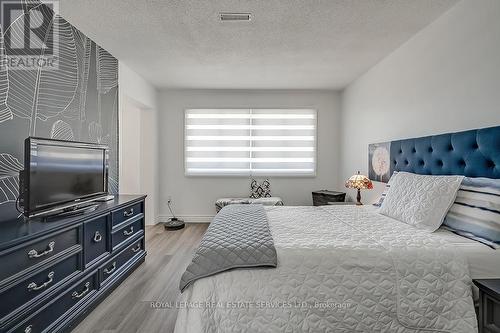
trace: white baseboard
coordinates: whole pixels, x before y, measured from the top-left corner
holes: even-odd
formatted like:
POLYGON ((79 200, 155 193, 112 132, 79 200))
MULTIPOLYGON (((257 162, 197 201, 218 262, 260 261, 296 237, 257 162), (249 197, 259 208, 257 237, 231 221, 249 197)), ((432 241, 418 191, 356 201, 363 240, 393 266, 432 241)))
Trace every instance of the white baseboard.
MULTIPOLYGON (((187 223, 210 223, 214 217, 214 215, 180 215, 176 217, 183 220, 187 223)), ((157 218, 159 223, 163 222, 167 222, 172 216, 168 215, 161 215, 157 218)))
POLYGON ((157 224, 158 222, 159 224, 159 217, 157 216, 152 218, 146 219, 145 224, 147 226, 153 226, 157 224))

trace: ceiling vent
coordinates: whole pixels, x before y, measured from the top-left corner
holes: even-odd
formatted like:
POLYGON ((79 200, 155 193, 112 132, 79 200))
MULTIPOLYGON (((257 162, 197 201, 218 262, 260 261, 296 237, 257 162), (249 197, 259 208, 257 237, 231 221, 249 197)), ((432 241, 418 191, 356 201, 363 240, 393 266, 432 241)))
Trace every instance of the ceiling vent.
POLYGON ((221 21, 250 21, 251 19, 251 14, 249 13, 219 13, 219 17, 221 21))

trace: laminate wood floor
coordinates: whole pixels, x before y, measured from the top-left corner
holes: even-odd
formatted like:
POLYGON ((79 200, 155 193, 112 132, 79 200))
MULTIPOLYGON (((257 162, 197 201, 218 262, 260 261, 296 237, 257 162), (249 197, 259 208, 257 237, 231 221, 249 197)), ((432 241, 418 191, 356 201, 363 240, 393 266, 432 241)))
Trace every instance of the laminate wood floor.
POLYGON ((174 231, 166 231, 162 225, 146 226, 146 247, 148 254, 145 262, 140 266, 78 325, 72 333, 94 333, 103 332, 110 333, 114 332, 127 333, 141 332, 152 333, 166 333, 173 332, 178 311, 174 308, 153 308, 150 303, 154 301, 175 303, 180 293, 178 287, 181 276, 191 259, 194 251, 209 224, 187 224, 185 229, 174 231))

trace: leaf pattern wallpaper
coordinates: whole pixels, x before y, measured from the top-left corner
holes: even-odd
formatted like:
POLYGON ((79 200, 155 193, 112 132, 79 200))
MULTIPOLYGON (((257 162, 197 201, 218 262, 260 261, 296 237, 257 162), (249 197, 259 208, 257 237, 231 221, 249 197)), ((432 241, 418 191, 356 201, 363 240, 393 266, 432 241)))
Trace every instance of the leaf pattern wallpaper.
POLYGON ((24 154, 24 139, 29 136, 98 143, 108 145, 110 149, 110 169, 109 188, 112 193, 118 193, 118 60, 45 5, 31 1, 19 15, 29 15, 29 11, 36 8, 44 17, 42 28, 47 34, 46 43, 57 42, 59 65, 57 69, 9 69, 4 42, 4 38, 8 32, 11 40, 23 37, 23 19, 15 20, 7 27, 0 27, 0 221, 18 216, 15 205, 19 190, 18 172, 23 168, 24 154))

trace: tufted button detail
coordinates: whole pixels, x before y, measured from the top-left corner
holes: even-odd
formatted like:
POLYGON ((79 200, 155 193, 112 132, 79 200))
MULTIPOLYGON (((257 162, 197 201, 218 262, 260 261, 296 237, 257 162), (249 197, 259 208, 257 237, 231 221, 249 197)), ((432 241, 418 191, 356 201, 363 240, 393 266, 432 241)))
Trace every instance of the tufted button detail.
POLYGON ((500 174, 500 159, 497 158, 495 148, 496 140, 500 131, 500 125, 498 129, 494 128, 482 130, 453 133, 436 136, 402 140, 393 143, 391 147, 390 156, 391 170, 407 170, 413 172, 425 174, 465 174, 472 177, 495 177, 500 174))

